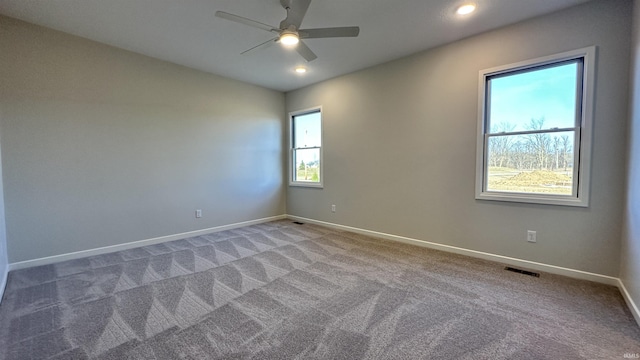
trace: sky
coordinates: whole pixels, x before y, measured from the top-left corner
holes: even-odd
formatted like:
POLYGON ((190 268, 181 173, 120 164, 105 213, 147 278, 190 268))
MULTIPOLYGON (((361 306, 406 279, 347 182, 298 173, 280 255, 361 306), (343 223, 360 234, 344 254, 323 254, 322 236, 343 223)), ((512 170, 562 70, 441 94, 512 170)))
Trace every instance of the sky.
POLYGON ((574 127, 576 121, 575 117, 576 99, 577 64, 575 62, 514 75, 504 76, 498 76, 490 79, 490 128, 492 133, 504 131, 499 125, 503 123, 509 123, 516 126, 512 131, 526 131, 531 119, 545 118, 544 129, 574 127))
POLYGON ((298 148, 303 147, 308 147, 321 146, 321 116, 320 111, 308 114, 300 115, 295 116, 295 122, 294 124, 295 138, 299 142, 293 145, 298 148))

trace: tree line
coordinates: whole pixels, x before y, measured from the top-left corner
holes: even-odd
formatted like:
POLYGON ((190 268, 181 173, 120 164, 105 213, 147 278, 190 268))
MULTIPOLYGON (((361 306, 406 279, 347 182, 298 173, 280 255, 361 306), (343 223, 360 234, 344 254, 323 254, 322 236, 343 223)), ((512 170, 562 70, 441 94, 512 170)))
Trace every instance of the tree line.
MULTIPOLYGON (((562 170, 566 171, 573 166, 573 138, 566 134, 558 135, 560 133, 533 133, 513 136, 493 136, 489 138, 489 166, 512 168, 523 170, 539 169, 544 170, 562 170)), ((492 129, 492 133, 508 133, 513 132, 516 126, 506 121, 497 125, 492 129)), ((544 130, 544 117, 537 119, 531 119, 530 123, 526 125, 526 130, 544 130)))

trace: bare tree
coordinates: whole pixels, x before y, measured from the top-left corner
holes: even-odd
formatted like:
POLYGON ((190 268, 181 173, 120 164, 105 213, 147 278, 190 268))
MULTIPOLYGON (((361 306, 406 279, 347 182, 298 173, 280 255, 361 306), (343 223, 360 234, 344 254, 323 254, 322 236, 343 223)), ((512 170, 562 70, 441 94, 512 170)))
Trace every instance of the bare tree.
MULTIPOLYGON (((548 133, 536 133, 527 135, 528 143, 530 144, 536 155, 536 169, 547 169, 547 161, 548 157, 551 152, 551 139, 548 133)), ((530 123, 527 127, 528 130, 543 130, 545 120, 542 116, 540 119, 531 119, 530 123)))
POLYGON ((520 170, 526 168, 527 156, 527 148, 525 143, 518 141, 513 144, 512 149, 512 153, 511 157, 513 161, 513 164, 515 168, 520 170))
POLYGON ((570 136, 564 135, 561 137, 562 143, 562 152, 563 156, 562 156, 564 171, 567 171, 567 169, 569 162, 570 155, 573 151, 571 141, 569 137, 570 136))
POLYGON ((553 146, 554 156, 555 158, 554 165, 552 169, 553 170, 559 169, 560 156, 561 148, 560 139, 558 136, 554 136, 553 139, 553 146))
MULTIPOLYGON (((491 138, 489 145, 491 154, 493 155, 491 161, 493 166, 504 167, 511 165, 510 163, 512 148, 515 139, 511 136, 495 136, 491 138)), ((507 122, 503 122, 498 124, 492 129, 492 133, 506 133, 511 132, 515 129, 516 125, 507 122)))

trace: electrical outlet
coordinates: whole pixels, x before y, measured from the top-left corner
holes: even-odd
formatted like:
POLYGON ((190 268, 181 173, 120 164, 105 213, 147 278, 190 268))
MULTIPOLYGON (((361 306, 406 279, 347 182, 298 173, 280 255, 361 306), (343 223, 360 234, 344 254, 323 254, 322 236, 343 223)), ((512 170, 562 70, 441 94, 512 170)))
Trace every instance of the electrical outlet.
POLYGON ((534 243, 537 242, 536 235, 536 231, 527 230, 527 241, 530 242, 534 243))
POLYGON ((197 218, 201 218, 202 216, 202 211, 201 209, 197 209, 195 212, 195 217, 197 218))
POLYGON ((337 205, 333 204, 331 206, 331 210, 334 214, 336 211, 336 206, 337 205))

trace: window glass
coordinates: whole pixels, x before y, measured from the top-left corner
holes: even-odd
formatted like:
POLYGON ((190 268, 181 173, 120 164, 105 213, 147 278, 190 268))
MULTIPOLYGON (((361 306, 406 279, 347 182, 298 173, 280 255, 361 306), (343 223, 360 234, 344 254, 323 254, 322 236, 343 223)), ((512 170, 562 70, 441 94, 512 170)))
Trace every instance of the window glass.
POLYGON ((574 186, 573 176, 574 158, 573 144, 575 135, 573 131, 565 132, 539 133, 524 135, 509 135, 490 137, 488 147, 487 185, 486 190, 491 191, 572 195, 574 186))
POLYGON ((319 112, 316 112, 308 114, 294 116, 294 147, 299 148, 321 146, 321 117, 319 112))
POLYGON ((317 187, 322 186, 322 138, 321 111, 317 109, 310 111, 291 115, 291 142, 292 146, 291 151, 291 177, 290 184, 300 186, 312 186, 317 187))
POLYGON ((504 74, 492 77, 488 81, 490 98, 488 119, 489 123, 488 129, 490 133, 517 131, 523 131, 540 128, 544 129, 572 127, 576 125, 576 112, 578 97, 578 59, 569 63, 538 69, 528 70, 511 74, 504 74))

